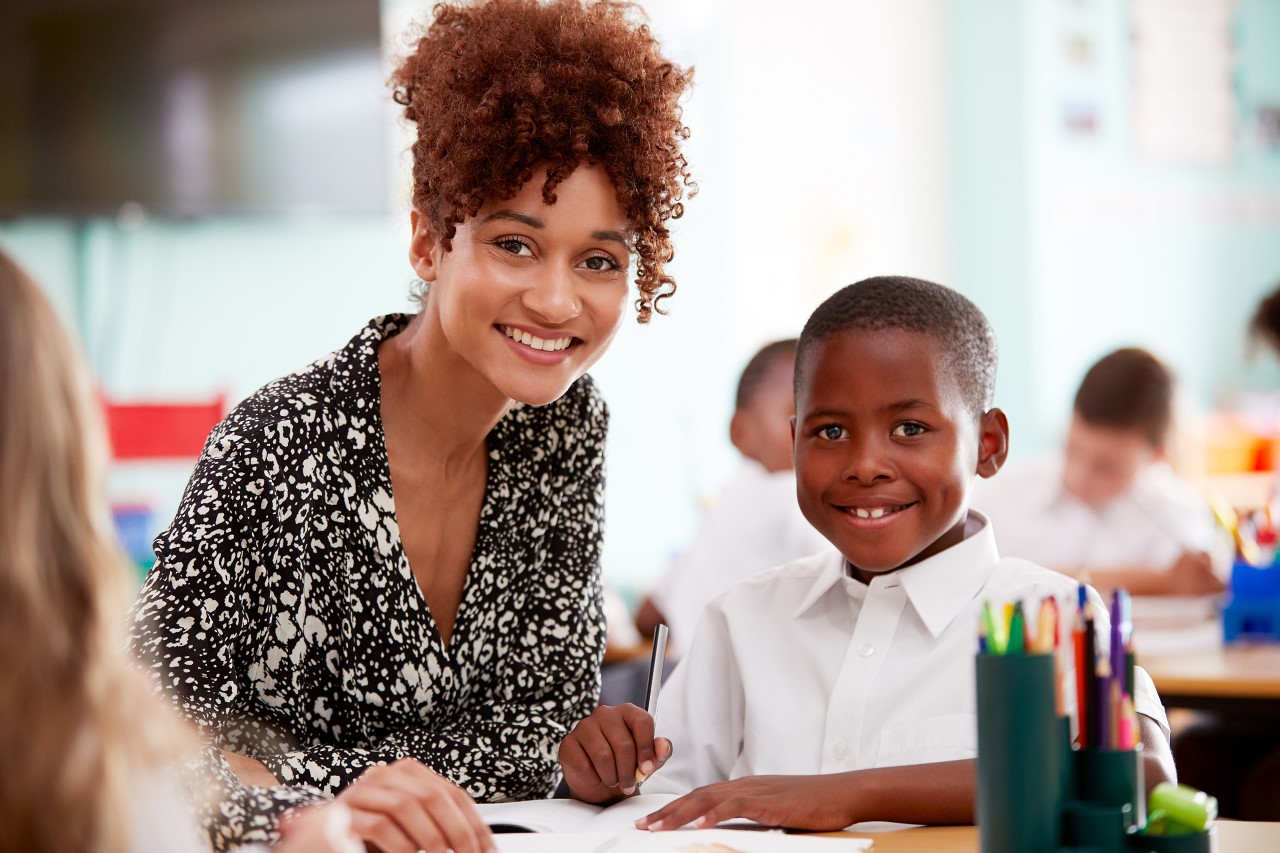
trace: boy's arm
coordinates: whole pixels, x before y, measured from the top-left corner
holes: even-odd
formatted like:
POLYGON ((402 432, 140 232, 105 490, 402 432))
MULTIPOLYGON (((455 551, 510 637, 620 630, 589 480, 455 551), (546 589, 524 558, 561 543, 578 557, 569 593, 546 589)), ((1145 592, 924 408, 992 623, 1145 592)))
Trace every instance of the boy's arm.
POLYGON ((1183 552, 1174 563, 1166 567, 1136 565, 1110 568, 1094 568, 1086 566, 1057 570, 1065 574, 1085 579, 1104 595, 1117 588, 1123 588, 1133 595, 1204 595, 1220 593, 1224 590, 1223 580, 1215 573, 1211 557, 1206 552, 1183 552))
POLYGON ((1147 795, 1160 781, 1176 782, 1176 771, 1169 741, 1158 723, 1149 717, 1139 713, 1138 718, 1143 750, 1143 770, 1145 787, 1147 795))
POLYGON ((753 776, 701 787, 636 822, 638 828, 653 830, 677 829, 691 823, 698 827, 709 827, 727 820, 743 817, 765 825, 817 831, 836 831, 861 821, 885 821, 920 824, 973 824, 976 793, 976 759, 869 769, 830 774, 795 776, 753 776))

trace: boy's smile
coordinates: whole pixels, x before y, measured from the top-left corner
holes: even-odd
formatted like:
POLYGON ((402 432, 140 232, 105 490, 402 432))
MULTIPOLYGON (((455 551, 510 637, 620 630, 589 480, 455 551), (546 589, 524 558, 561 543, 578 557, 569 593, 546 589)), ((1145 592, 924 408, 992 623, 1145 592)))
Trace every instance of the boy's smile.
POLYGON ((818 340, 804 356, 797 400, 795 458, 799 504, 808 521, 847 557, 856 576, 863 580, 920 561, 962 540, 971 482, 976 473, 990 477, 1002 464, 1007 446, 1007 423, 999 410, 974 415, 944 357, 941 344, 933 336, 900 330, 863 331, 851 330, 818 340))

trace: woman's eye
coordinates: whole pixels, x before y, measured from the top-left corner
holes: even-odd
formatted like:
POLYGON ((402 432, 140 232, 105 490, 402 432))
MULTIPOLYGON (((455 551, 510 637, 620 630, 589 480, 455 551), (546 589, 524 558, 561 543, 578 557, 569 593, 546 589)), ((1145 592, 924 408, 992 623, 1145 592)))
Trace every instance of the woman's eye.
POLYGON ((621 265, 608 256, 593 256, 586 259, 583 263, 589 270, 601 272, 621 270, 621 265))
POLYGON ((912 422, 908 422, 897 425, 892 433, 896 436, 907 437, 915 437, 923 434, 927 430, 924 426, 918 423, 912 422))
POLYGON ((839 440, 846 436, 845 430, 842 426, 836 425, 829 425, 820 428, 819 435, 823 438, 830 440, 839 440))
POLYGON ((528 243, 521 239, 513 237, 505 237, 494 241, 494 245, 513 255, 524 255, 531 254, 531 248, 528 243))

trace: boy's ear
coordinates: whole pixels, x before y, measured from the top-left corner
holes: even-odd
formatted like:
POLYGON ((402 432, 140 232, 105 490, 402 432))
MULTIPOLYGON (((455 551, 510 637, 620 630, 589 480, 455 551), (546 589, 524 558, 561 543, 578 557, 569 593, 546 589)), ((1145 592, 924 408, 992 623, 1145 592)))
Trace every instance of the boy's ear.
POLYGON ((730 439, 733 446, 744 456, 750 456, 747 447, 749 427, 745 415, 739 410, 735 410, 730 422, 730 439))
POLYGON ((1009 428, 1007 418, 1000 408, 992 408, 981 416, 979 423, 979 453, 976 474, 984 478, 994 476, 1003 465, 1007 458, 1009 442, 1009 428))
POLYGON ((435 280, 439 246, 431 227, 430 220, 415 208, 411 210, 410 215, 412 232, 409 251, 409 257, 412 267, 422 281, 431 282, 435 280))

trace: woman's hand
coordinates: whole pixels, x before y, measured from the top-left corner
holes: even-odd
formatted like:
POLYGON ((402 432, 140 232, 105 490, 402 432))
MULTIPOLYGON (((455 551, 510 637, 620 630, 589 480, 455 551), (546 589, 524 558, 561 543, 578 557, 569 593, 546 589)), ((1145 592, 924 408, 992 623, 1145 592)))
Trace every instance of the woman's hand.
POLYGON ((672 743, 664 738, 655 738, 653 717, 632 703, 619 706, 599 706, 591 715, 579 722, 560 744, 559 759, 571 794, 574 798, 591 803, 604 803, 634 794, 638 784, 662 766, 672 753, 672 743))
POLYGON ((700 787, 636 822, 637 828, 655 831, 677 829, 691 823, 695 828, 710 828, 721 822, 737 818, 745 818, 764 825, 819 831, 837 831, 855 821, 849 810, 849 793, 846 773, 804 776, 754 776, 700 787))
POLYGON ((352 829, 353 814, 345 805, 336 802, 320 806, 300 808, 290 813, 282 827, 282 841, 271 848, 276 853, 365 853, 365 845, 352 829))
POLYGON ((221 751, 232 771, 243 784, 252 786, 271 787, 280 785, 279 781, 267 767, 256 759, 223 749, 221 751))
POLYGON ((458 853, 494 853, 496 849, 489 830, 478 814, 470 797, 459 787, 412 758, 404 758, 392 764, 371 767, 336 796, 335 802, 346 806, 352 814, 352 828, 357 836, 384 853, 442 853, 448 849, 458 853))

